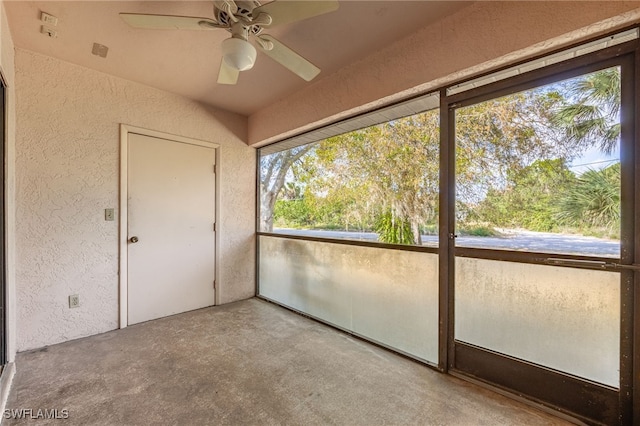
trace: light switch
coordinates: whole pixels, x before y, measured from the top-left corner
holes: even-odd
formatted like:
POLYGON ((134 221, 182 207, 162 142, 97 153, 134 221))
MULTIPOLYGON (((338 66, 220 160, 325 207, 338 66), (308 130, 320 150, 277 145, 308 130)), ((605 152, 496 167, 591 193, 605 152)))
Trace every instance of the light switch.
POLYGON ((105 221, 114 221, 114 209, 112 208, 109 208, 105 209, 105 221))
POLYGON ((41 18, 40 18, 43 23, 48 24, 53 26, 57 26, 58 20, 58 18, 45 12, 41 12, 41 18))

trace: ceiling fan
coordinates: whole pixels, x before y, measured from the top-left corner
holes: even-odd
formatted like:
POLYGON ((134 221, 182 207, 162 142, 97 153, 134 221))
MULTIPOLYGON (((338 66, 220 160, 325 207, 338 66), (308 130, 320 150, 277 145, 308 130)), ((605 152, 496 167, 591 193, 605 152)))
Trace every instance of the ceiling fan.
POLYGON ((264 28, 269 28, 294 22, 338 10, 338 0, 308 1, 274 1, 261 5, 257 0, 213 0, 214 18, 165 15, 125 13, 120 13, 121 18, 132 27, 144 29, 161 29, 202 30, 223 29, 231 32, 231 37, 222 42, 222 52, 223 56, 218 76, 218 83, 232 85, 237 83, 240 71, 250 70, 256 61, 257 49, 248 41, 252 39, 261 51, 306 81, 310 81, 319 74, 320 69, 273 37, 262 33, 264 28))

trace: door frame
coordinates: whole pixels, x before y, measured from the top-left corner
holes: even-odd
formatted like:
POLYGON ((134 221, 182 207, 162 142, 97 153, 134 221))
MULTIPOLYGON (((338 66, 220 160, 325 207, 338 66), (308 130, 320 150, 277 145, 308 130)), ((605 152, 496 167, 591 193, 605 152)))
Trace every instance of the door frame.
MULTIPOLYGON (((220 151, 220 145, 206 141, 143 128, 125 124, 120 124, 120 165, 119 230, 119 328, 125 328, 128 324, 128 151, 130 134, 135 134, 167 140, 173 142, 213 148, 216 161, 215 178, 215 222, 220 216, 220 185, 219 180, 220 169, 219 165, 220 151)), ((219 257, 219 240, 220 228, 218 225, 214 234, 215 260, 215 278, 214 305, 219 305, 219 269, 218 265, 219 257)))
POLYGON ((7 186, 8 180, 7 160, 8 140, 7 130, 8 114, 7 102, 8 86, 6 77, 4 71, 0 69, 0 130, 1 144, 0 173, 2 177, 2 185, 0 188, 0 237, 2 244, 0 251, 0 373, 9 360, 9 318, 8 305, 7 301, 9 294, 7 287, 7 254, 9 251, 9 242, 7 234, 9 228, 7 222, 7 195, 9 191, 7 186))
MULTIPOLYGON (((502 261, 527 262, 526 256, 540 254, 491 250, 474 250, 455 246, 455 144, 454 113, 457 108, 558 81, 568 77, 619 64, 632 72, 622 83, 623 103, 632 107, 622 110, 622 120, 628 125, 623 131, 621 144, 627 144, 627 158, 620 159, 635 171, 636 180, 640 170, 640 149, 636 148, 640 127, 637 111, 640 105, 640 98, 638 84, 639 42, 635 40, 591 54, 447 97, 445 89, 441 94, 441 165, 440 274, 441 337, 440 368, 451 373, 510 393, 525 394, 534 401, 586 421, 593 421, 593 416, 584 417, 572 409, 585 404, 594 389, 590 383, 570 384, 567 376, 553 371, 543 372, 527 362, 503 356, 500 362, 489 351, 466 345, 460 353, 461 345, 456 343, 454 329, 455 279, 455 257, 478 257, 502 261), (576 396, 573 406, 563 406, 549 395, 548 383, 555 383, 559 402, 567 393, 576 396), (457 368, 456 357, 464 356, 463 364, 475 366, 476 372, 464 371, 457 368), (546 374, 542 387, 523 384, 535 382, 541 373, 546 374)), ((640 318, 639 292, 634 289, 632 272, 621 271, 620 373, 619 391, 607 393, 604 398, 611 404, 619 403, 617 417, 621 424, 630 424, 638 414, 638 392, 633 392, 640 384, 637 377, 638 365, 639 329, 634 326, 640 318)), ((631 210, 639 211, 640 197, 632 179, 627 174, 627 182, 622 182, 622 196, 631 197, 632 201, 627 206, 621 237, 621 264, 637 263, 640 252, 640 237, 637 233, 639 218, 632 219, 631 210), (624 244, 635 245, 635 251, 626 249, 624 244)), ((572 258, 576 256, 550 254, 545 256, 572 258)), ((639 279, 636 272, 636 286, 639 279)))
MULTIPOLYGON (((455 282, 455 257, 476 257, 496 260, 528 263, 526 257, 541 254, 493 250, 468 249, 455 246, 455 110, 460 107, 496 98, 506 94, 540 86, 582 73, 587 73, 603 64, 619 63, 632 73, 622 83, 623 102, 633 107, 622 111, 621 119, 628 125, 623 129, 622 142, 627 144, 627 158, 621 159, 626 164, 628 182, 622 182, 622 196, 631 200, 627 205, 621 238, 632 247, 621 246, 620 264, 638 263, 640 242, 640 218, 628 215, 632 209, 640 213, 640 198, 634 183, 640 176, 640 127, 637 115, 640 105, 640 57, 638 49, 640 42, 635 40, 623 44, 474 89, 447 96, 445 88, 441 92, 441 130, 440 271, 440 370, 512 394, 521 395, 534 402, 588 422, 595 418, 581 416, 569 407, 555 403, 549 393, 548 383, 555 383, 557 388, 553 390, 559 400, 568 394, 575 396, 574 407, 585 404, 594 388, 589 382, 569 383, 569 377, 551 370, 544 372, 544 379, 540 380, 540 370, 525 361, 498 354, 491 355, 489 350, 456 343, 454 330, 455 282), (464 363, 475 368, 478 375, 456 368, 456 357, 464 356, 464 363), (530 383, 540 381, 542 386, 523 385, 522 381, 530 383)), ((640 291, 635 290, 633 283, 640 284, 640 274, 621 270, 620 379, 619 391, 604 393, 608 405, 617 402, 619 424, 630 424, 640 416, 640 380, 637 376, 640 369, 640 361, 637 355, 640 351, 640 291)), ((544 254, 542 255, 571 259, 577 256, 544 254)))

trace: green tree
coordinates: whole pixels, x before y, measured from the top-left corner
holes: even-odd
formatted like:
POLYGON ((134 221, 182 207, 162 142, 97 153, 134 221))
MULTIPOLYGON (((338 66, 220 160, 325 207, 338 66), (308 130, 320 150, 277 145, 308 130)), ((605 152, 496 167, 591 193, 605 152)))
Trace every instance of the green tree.
POLYGON ((377 220, 375 229, 379 236, 379 240, 382 242, 400 244, 415 244, 415 236, 412 231, 411 223, 395 216, 390 210, 379 215, 377 220))
POLYGON ((566 137, 572 141, 576 146, 598 146, 603 153, 610 154, 615 150, 620 136, 620 124, 619 117, 621 102, 621 74, 619 68, 609 68, 570 81, 566 90, 569 96, 574 99, 561 106, 555 113, 554 123, 564 130, 566 137))
POLYGON ((353 216, 369 218, 367 222, 374 222, 377 229, 390 229, 381 235, 381 239, 388 242, 421 244, 420 225, 434 220, 438 196, 438 175, 439 171, 438 156, 439 146, 438 111, 429 111, 334 137, 321 142, 315 152, 318 162, 309 186, 316 194, 324 194, 327 199, 345 194, 350 196, 349 209, 353 216), (409 233, 403 232, 400 238, 394 224, 405 224, 411 229, 409 233))
POLYGON ((582 229, 590 227, 603 227, 615 234, 619 233, 620 221, 620 162, 600 170, 588 170, 578 177, 576 183, 560 199, 560 211, 557 215, 559 221, 567 225, 582 229))
MULTIPOLYGON (((561 158, 566 160, 579 153, 571 147, 572 142, 563 137, 551 123, 553 116, 551 112, 563 99, 559 93, 553 90, 541 88, 494 99, 462 108, 456 109, 456 215, 461 225, 471 225, 478 222, 485 222, 506 224, 523 223, 527 221, 527 207, 538 201, 534 196, 527 193, 527 179, 534 179, 529 174, 542 173, 545 168, 554 169, 554 164, 535 163, 542 161, 561 158), (517 203, 522 207, 514 209, 510 207, 509 202, 517 203), (507 197, 499 202, 498 197, 507 197)), ((541 217, 542 212, 538 212, 537 219, 541 217)))
MULTIPOLYGON (((275 201, 288 176, 294 176, 299 184, 285 189, 281 199, 296 197, 297 205, 279 209, 284 222, 301 226, 318 226, 345 229, 377 229, 382 241, 421 244, 421 228, 436 224, 439 187, 439 113, 434 110, 330 138, 311 146, 301 147, 262 160, 262 229, 272 229, 275 201)), ((559 183, 570 179, 565 164, 595 142, 585 142, 585 138, 567 137, 568 126, 558 126, 559 112, 571 104, 564 96, 573 82, 526 91, 456 109, 455 118, 457 220, 462 221, 488 221, 505 226, 519 226, 541 230, 551 230, 557 221, 552 208, 559 183)), ((587 105, 586 94, 580 105, 587 105)), ((574 94, 573 100, 583 99, 574 94)))
POLYGON ((278 198, 274 206, 274 225, 281 227, 290 227, 297 228, 304 227, 310 224, 310 220, 313 216, 305 199, 290 199, 278 198))
POLYGON ((562 193, 572 186, 575 182, 575 176, 567 167, 563 159, 537 160, 530 165, 518 170, 512 170, 508 172, 507 184, 504 189, 491 188, 484 199, 473 213, 474 219, 480 222, 486 222, 499 227, 526 228, 530 230, 548 232, 557 228, 558 203, 562 193))
POLYGON ((267 232, 273 231, 274 211, 275 204, 279 194, 286 182, 286 177, 292 166, 297 161, 313 148, 313 145, 307 145, 263 156, 260 160, 260 230, 267 232))

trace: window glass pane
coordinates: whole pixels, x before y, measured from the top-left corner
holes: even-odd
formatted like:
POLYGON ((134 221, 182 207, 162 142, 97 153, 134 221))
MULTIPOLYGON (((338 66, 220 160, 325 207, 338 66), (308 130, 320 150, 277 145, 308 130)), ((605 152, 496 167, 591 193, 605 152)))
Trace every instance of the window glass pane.
POLYGON ((396 244, 437 245, 439 174, 439 111, 432 110, 326 139, 318 142, 262 156, 260 160, 260 194, 261 200, 260 231, 319 237, 365 240, 396 244))
POLYGON ((269 236, 259 236, 259 254, 260 295, 433 364, 438 363, 438 254, 373 247, 366 247, 315 241, 306 241, 269 236))
POLYGON ((556 83, 457 109, 455 117, 456 133, 456 211, 458 246, 619 257, 620 249, 620 68, 614 67, 556 83))
POLYGON ((620 323, 620 273, 614 272, 457 257, 456 264, 455 339, 547 367, 615 387, 619 387, 620 323))

